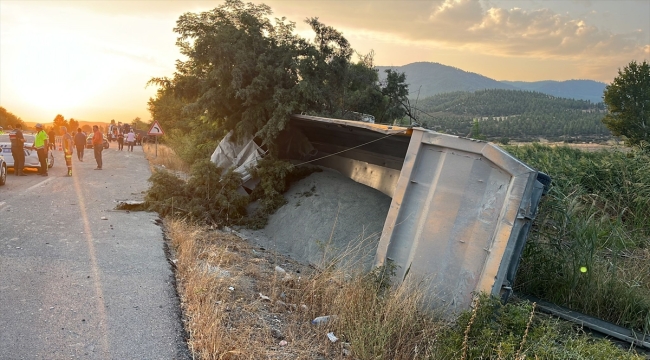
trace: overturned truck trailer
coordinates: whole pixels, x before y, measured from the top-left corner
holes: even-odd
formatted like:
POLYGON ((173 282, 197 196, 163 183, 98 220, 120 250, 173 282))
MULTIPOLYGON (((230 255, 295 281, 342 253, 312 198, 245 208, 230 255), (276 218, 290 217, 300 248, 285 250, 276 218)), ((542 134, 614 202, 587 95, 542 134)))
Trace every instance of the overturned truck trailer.
MULTIPOLYGON (((376 252, 375 265, 394 266, 397 281, 404 281, 409 277, 427 280, 430 284, 429 293, 433 307, 445 309, 450 316, 469 307, 475 293, 484 292, 505 298, 509 296, 522 251, 540 199, 551 180, 545 174, 539 173, 494 145, 486 142, 442 134, 421 128, 407 128, 299 115, 291 117, 291 131, 298 134, 303 144, 302 160, 309 159, 315 164, 334 169, 354 180, 376 189, 390 196, 392 200, 376 252)), ((294 136, 287 143, 298 143, 294 136)))

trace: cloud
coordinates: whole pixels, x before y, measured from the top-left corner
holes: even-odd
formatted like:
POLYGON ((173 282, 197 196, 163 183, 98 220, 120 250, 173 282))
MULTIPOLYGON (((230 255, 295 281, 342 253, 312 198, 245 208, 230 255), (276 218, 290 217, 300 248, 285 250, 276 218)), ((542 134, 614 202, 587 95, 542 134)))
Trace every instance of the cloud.
MULTIPOLYGON (((310 5, 309 9, 320 15, 323 22, 336 27, 376 34, 374 38, 391 40, 397 37, 408 43, 418 43, 422 46, 467 50, 486 54, 504 56, 567 59, 614 57, 637 58, 643 54, 648 43, 648 34, 642 31, 613 33, 588 21, 589 11, 580 16, 557 12, 548 8, 529 9, 501 7, 477 0, 440 0, 427 2, 421 1, 394 2, 390 1, 360 2, 328 2, 329 8, 310 5), (374 14, 362 17, 358 14, 374 14)), ((589 7, 593 6, 592 2, 575 0, 576 3, 589 7)))
POLYGON ((615 34, 603 30, 580 19, 557 13, 549 9, 527 10, 519 8, 506 9, 495 7, 483 9, 479 0, 447 0, 432 11, 423 33, 412 33, 408 35, 421 41, 433 41, 451 46, 460 46, 470 47, 475 50, 508 56, 517 56, 554 57, 565 58, 591 56, 619 56, 623 54, 633 55, 643 52, 643 32, 615 34))

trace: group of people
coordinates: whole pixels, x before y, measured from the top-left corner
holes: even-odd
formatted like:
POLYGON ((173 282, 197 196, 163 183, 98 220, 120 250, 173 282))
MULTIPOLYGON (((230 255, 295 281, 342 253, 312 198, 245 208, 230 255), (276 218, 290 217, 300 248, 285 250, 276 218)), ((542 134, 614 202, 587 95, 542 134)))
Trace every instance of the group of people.
POLYGON ((124 133, 120 132, 117 136, 118 150, 121 151, 123 150, 125 139, 126 141, 127 147, 127 151, 133 151, 133 147, 135 144, 137 139, 137 135, 134 133, 133 129, 130 129, 129 132, 124 135, 124 133))
MULTIPOLYGON (((65 126, 61 126, 60 131, 62 139, 62 148, 67 169, 67 176, 72 176, 72 156, 75 148, 76 148, 78 160, 83 162, 84 151, 86 144, 86 134, 78 127, 74 139, 65 126)), ((40 165, 38 174, 42 176, 48 176, 48 168, 47 159, 48 151, 55 148, 54 143, 55 134, 52 130, 48 135, 43 129, 42 124, 38 123, 35 126, 37 132, 34 137, 34 143, 28 148, 36 150, 40 165)), ((16 124, 14 129, 8 134, 11 142, 11 150, 14 161, 14 174, 17 176, 27 176, 24 172, 25 158, 25 154, 24 150, 26 141, 23 134, 21 124, 16 124)), ((102 170, 102 166, 103 136, 96 124, 93 128, 92 144, 97 165, 96 170, 102 170)))

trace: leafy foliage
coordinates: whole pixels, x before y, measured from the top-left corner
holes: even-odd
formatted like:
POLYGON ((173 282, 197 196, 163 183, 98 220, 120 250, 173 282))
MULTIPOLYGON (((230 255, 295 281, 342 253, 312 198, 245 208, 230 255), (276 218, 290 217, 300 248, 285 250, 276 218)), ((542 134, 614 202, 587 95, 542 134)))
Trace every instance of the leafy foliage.
POLYGON ((191 177, 187 182, 164 170, 159 170, 154 173, 149 180, 152 185, 145 197, 145 204, 148 209, 159 213, 163 216, 178 216, 185 217, 193 221, 213 224, 221 226, 237 223, 246 215, 247 196, 241 194, 238 190, 241 183, 241 177, 232 170, 224 171, 216 166, 208 160, 202 160, 195 163, 191 169, 191 177))
POLYGON ((603 122, 612 133, 617 136, 624 135, 632 146, 642 141, 650 142, 650 65, 645 61, 640 64, 633 61, 622 70, 618 70, 618 75, 611 84, 606 87, 604 94, 604 100, 610 112, 604 117, 603 122))
POLYGON ((273 147, 275 138, 286 127, 290 114, 307 113, 354 119, 355 113, 370 113, 388 122, 404 114, 398 108, 403 105, 395 100, 406 96, 404 77, 393 76, 389 86, 383 88, 379 85, 377 72, 372 68, 372 55, 363 56, 357 64, 350 61, 354 51, 340 32, 319 22, 317 17, 306 20, 316 34, 313 43, 294 34, 295 24, 283 18, 270 21, 271 9, 265 5, 245 4, 238 0, 229 0, 213 10, 198 14, 186 13, 180 17, 174 30, 180 35, 177 42, 181 52, 189 60, 177 62, 177 68, 173 78, 154 78, 149 82, 160 86, 157 97, 148 101, 152 116, 168 129, 180 129, 185 133, 198 126, 222 133, 235 130, 237 136, 256 136, 266 146, 273 147))
POLYGON ((3 107, 0 107, 0 126, 4 128, 6 130, 9 125, 13 126, 17 124, 21 124, 21 126, 24 125, 24 124, 21 118, 8 111, 3 107))
POLYGON ((250 173, 262 180, 250 196, 243 192, 241 176, 232 169, 223 170, 206 159, 197 160, 191 168, 189 180, 185 181, 165 170, 156 170, 149 180, 153 184, 145 196, 145 207, 149 210, 158 212, 163 217, 167 216, 187 218, 195 222, 215 225, 219 227, 229 225, 247 225, 253 228, 260 228, 266 225, 267 218, 286 202, 282 194, 287 190, 291 183, 299 180, 321 169, 314 166, 295 166, 285 161, 264 158, 250 173), (259 200, 260 206, 251 216, 247 216, 246 208, 250 202, 259 200))
POLYGON ((520 147, 507 147, 508 151, 530 165, 550 175, 554 184, 549 193, 542 202, 517 275, 517 285, 519 290, 611 322, 650 334, 650 222, 650 157, 641 150, 627 152, 605 151, 590 153, 564 147, 552 148, 535 145, 520 147))
POLYGON ((581 331, 572 329, 570 325, 544 315, 536 315, 532 304, 528 302, 514 302, 503 305, 496 299, 481 294, 473 310, 464 312, 453 327, 444 329, 438 336, 433 359, 522 359, 527 357, 541 359, 642 359, 640 355, 619 349, 612 343, 604 339, 594 340, 581 331))

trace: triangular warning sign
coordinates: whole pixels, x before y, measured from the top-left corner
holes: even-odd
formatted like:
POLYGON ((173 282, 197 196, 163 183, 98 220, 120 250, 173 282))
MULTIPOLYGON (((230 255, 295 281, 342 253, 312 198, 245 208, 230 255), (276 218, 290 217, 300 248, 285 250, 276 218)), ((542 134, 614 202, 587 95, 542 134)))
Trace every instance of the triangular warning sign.
POLYGON ((154 121, 154 122, 148 132, 148 135, 164 135, 164 130, 163 132, 162 128, 158 122, 159 121, 154 121))

